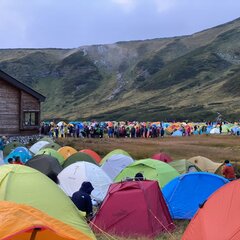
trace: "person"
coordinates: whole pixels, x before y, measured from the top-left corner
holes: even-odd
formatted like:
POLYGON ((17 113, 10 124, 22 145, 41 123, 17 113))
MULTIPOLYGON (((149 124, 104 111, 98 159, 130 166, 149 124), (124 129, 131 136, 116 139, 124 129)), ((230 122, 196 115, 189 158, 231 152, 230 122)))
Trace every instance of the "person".
POLYGON ((91 182, 86 181, 84 182, 83 182, 78 192, 73 193, 72 198, 71 198, 73 202, 80 211, 86 212, 86 218, 88 221, 92 218, 93 214, 93 209, 91 196, 90 195, 91 193, 94 189, 91 183, 91 182))
POLYGON ((235 171, 232 165, 229 160, 225 160, 224 163, 223 170, 222 168, 222 173, 226 179, 227 178, 230 181, 234 180, 236 178, 235 173, 235 171))
POLYGON ((143 181, 144 179, 144 178, 143 174, 139 172, 138 174, 137 172, 134 178, 135 181, 143 181))
POLYGON ((21 161, 19 156, 16 156, 15 159, 14 164, 24 165, 23 164, 21 161))
POLYGON ((13 158, 8 158, 8 164, 13 164, 13 158))

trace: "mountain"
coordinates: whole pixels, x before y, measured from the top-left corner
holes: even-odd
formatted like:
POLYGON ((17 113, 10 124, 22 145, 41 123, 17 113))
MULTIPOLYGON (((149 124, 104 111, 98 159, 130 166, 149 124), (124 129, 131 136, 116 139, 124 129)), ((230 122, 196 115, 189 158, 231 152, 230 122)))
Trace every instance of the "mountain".
POLYGON ((240 110, 239 106, 240 92, 240 18, 233 21, 192 35, 139 41, 119 42, 107 45, 84 46, 73 49, 0 49, 0 69, 28 85, 47 97, 46 101, 43 105, 42 119, 65 119, 69 120, 86 119, 109 120, 141 120, 145 121, 166 120, 191 120, 195 121, 208 120, 214 120, 219 111, 225 120, 236 120, 240 118, 240 110))

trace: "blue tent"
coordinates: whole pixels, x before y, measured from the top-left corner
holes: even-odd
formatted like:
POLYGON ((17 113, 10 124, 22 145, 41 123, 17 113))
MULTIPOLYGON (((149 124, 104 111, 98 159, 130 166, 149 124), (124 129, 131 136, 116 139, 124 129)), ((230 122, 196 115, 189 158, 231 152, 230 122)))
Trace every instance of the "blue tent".
POLYGON ((197 211, 199 207, 199 205, 204 203, 212 193, 225 184, 228 183, 228 180, 218 175, 205 172, 193 172, 195 173, 190 173, 178 176, 169 182, 162 190, 164 196, 168 206, 170 212, 173 219, 191 219, 197 211))
POLYGON ((28 160, 32 158, 32 156, 29 150, 25 147, 18 147, 11 151, 11 152, 4 160, 5 163, 8 163, 8 159, 10 158, 14 158, 13 159, 18 156, 19 156, 22 163, 26 163, 28 160))
POLYGON ((183 136, 183 132, 181 130, 177 130, 173 132, 172 135, 173 136, 183 136))

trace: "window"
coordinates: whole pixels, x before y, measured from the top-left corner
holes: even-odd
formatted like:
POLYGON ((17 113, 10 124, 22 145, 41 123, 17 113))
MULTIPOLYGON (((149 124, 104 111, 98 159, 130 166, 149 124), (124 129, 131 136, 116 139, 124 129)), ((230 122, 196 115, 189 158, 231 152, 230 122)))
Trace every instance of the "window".
POLYGON ((39 112, 24 112, 24 120, 23 125, 26 126, 38 126, 39 124, 39 112))

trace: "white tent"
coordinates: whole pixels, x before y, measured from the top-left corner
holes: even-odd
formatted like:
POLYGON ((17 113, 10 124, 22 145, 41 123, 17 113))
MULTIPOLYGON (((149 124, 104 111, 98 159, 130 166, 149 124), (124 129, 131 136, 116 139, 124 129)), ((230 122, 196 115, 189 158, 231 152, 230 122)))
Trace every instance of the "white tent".
POLYGON ((210 134, 220 134, 220 129, 215 127, 216 128, 212 128, 210 131, 210 134))
POLYGON ((31 150, 29 151, 35 154, 42 148, 48 144, 50 143, 47 141, 43 141, 41 140, 37 142, 31 146, 29 150, 31 150))
POLYGON ((121 154, 116 154, 114 155, 113 155, 107 159, 106 160, 102 165, 101 167, 108 175, 113 181, 117 175, 126 167, 134 162, 134 160, 129 156, 121 154))
POLYGON ((91 194, 92 198, 97 200, 98 201, 103 201, 104 197, 105 197, 108 190, 109 186, 112 182, 112 181, 108 176, 101 168, 94 164, 87 162, 81 161, 70 165, 58 174, 59 184, 60 186, 63 190, 68 196, 72 196, 72 194, 80 189, 81 185, 84 181, 88 181, 92 183, 94 189, 91 194))

